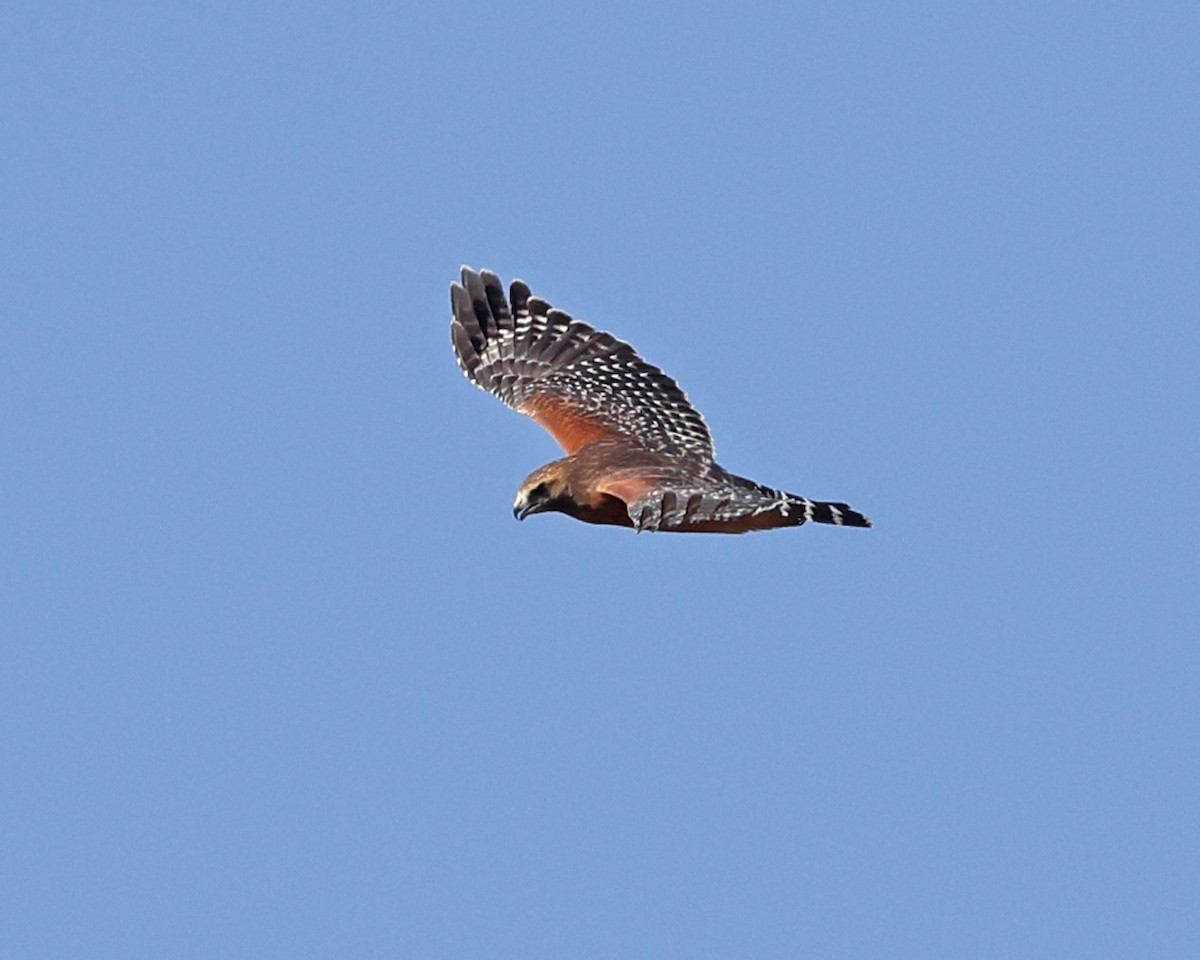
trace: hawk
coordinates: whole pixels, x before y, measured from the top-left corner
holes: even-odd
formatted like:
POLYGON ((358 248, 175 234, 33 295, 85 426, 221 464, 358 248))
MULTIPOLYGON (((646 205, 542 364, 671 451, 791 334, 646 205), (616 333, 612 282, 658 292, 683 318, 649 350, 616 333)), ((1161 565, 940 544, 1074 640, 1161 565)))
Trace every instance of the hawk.
POLYGON ((714 445, 705 421, 673 379, 641 358, 629 344, 575 319, 532 294, 524 281, 513 280, 507 298, 497 274, 462 267, 461 281, 451 284, 451 336, 458 363, 470 381, 542 425, 569 454, 534 471, 519 487, 512 512, 519 521, 531 514, 556 511, 586 522, 631 527, 637 531, 736 533, 800 525, 808 521, 865 528, 871 521, 844 503, 816 501, 765 486, 728 472, 715 461, 714 445))

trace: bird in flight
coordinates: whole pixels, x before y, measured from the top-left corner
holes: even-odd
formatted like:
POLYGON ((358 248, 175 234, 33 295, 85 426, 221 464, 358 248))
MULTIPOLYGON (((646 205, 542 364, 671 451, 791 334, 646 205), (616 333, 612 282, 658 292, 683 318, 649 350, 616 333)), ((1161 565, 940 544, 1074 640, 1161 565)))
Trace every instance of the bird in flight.
POLYGON ((458 363, 470 381, 542 425, 569 454, 534 471, 519 487, 512 512, 519 521, 532 513, 561 512, 582 521, 656 531, 730 533, 798 526, 809 521, 845 526, 870 527, 870 521, 845 503, 816 501, 762 485, 729 472, 716 463, 714 445, 705 421, 673 379, 643 360, 630 345, 575 319, 533 295, 523 281, 513 280, 506 298, 499 276, 487 270, 477 273, 464 265, 459 282, 451 284, 451 336, 458 363))

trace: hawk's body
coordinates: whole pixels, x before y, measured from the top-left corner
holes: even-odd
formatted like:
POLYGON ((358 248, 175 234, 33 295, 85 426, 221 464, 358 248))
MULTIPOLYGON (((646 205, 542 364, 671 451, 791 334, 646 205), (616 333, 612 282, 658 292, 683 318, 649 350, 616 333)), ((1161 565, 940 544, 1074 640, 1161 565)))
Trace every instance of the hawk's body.
POLYGON ((461 283, 452 284, 452 339, 460 366, 471 381, 546 427, 569 455, 537 470, 523 484, 513 511, 520 517, 533 512, 558 511, 588 522, 662 531, 739 533, 812 521, 850 526, 870 526, 869 520, 843 503, 816 502, 733 475, 717 464, 708 427, 673 379, 640 358, 630 345, 574 319, 532 295, 523 281, 512 282, 508 300, 497 276, 487 271, 478 274, 464 266, 461 283))

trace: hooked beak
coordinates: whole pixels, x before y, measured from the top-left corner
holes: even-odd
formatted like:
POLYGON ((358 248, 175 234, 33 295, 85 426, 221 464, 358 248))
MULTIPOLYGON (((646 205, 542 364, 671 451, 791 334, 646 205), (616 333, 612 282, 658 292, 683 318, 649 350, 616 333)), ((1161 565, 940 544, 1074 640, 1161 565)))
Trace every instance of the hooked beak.
POLYGON ((523 521, 531 511, 533 507, 529 504, 516 503, 513 508, 513 515, 516 520, 523 521))

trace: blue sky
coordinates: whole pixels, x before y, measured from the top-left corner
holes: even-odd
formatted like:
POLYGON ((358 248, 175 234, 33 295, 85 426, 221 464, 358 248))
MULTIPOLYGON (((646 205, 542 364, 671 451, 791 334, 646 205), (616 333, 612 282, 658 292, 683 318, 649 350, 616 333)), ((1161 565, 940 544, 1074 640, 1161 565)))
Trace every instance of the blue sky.
POLYGON ((89 4, 9 4, 0 18, 2 262, 0 282, 0 580, 4 665, 0 675, 0 953, 13 957, 949 958, 1195 956, 1200 949, 1196 478, 1200 464, 1197 14, 1194 4, 822 5, 89 4), (765 483, 854 504, 877 523, 871 531, 811 527, 736 538, 637 535, 545 515, 515 524, 509 506, 520 479, 559 453, 549 437, 464 381, 449 349, 447 288, 461 262, 526 279, 537 294, 628 341, 678 379, 711 424, 723 465, 765 483))

